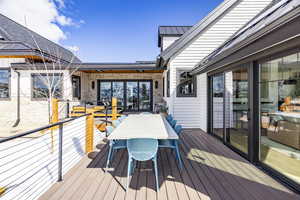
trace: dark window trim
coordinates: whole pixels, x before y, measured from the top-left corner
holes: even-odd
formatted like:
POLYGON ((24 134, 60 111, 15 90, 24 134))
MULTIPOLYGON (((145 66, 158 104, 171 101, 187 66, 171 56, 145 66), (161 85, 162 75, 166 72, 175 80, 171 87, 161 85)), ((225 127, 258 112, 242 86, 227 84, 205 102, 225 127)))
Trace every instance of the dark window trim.
MULTIPOLYGON (((123 82, 124 84, 124 100, 125 104, 124 105, 124 111, 133 112, 151 111, 152 113, 153 109, 153 98, 154 94, 153 87, 153 79, 97 79, 97 104, 101 103, 100 102, 101 97, 100 96, 100 86, 101 82, 123 82), (127 89, 126 91, 127 86, 127 82, 137 82, 138 84, 138 100, 139 98, 139 91, 140 87, 139 86, 139 82, 150 82, 150 93, 151 91, 150 106, 151 104, 150 110, 140 110, 138 107, 138 110, 126 110, 127 94, 127 89)), ((112 89, 112 85, 111 83, 111 87, 112 89)))
MULTIPOLYGON (((31 101, 48 101, 49 98, 34 98, 33 96, 33 92, 34 86, 33 77, 37 75, 45 76, 50 75, 58 75, 62 76, 63 79, 64 75, 63 73, 31 73, 31 101)), ((60 100, 62 100, 64 96, 64 81, 62 81, 62 89, 61 98, 57 98, 60 100)))
POLYGON ((194 90, 192 94, 181 94, 179 91, 179 86, 185 83, 181 83, 176 86, 176 97, 197 97, 197 77, 194 75, 192 78, 192 79, 194 90))
POLYGON ((162 88, 163 86, 162 91, 163 89, 162 96, 165 97, 165 77, 163 77, 163 83, 162 88))
POLYGON ((8 98, 0 98, 0 101, 11 101, 11 84, 12 78, 11 80, 12 73, 11 68, 5 68, 7 67, 3 68, 0 68, 0 72, 2 70, 8 70, 9 74, 9 76, 8 80, 9 78, 8 83, 8 98))
POLYGON ((170 97, 170 68, 167 72, 167 97, 170 97))
POLYGON ((73 75, 71 76, 72 86, 72 99, 75 100, 81 100, 81 76, 79 75, 73 75), (79 97, 75 97, 74 93, 73 92, 73 78, 78 78, 79 80, 79 87, 78 85, 79 89, 78 87, 79 92, 78 90, 79 94, 79 97))

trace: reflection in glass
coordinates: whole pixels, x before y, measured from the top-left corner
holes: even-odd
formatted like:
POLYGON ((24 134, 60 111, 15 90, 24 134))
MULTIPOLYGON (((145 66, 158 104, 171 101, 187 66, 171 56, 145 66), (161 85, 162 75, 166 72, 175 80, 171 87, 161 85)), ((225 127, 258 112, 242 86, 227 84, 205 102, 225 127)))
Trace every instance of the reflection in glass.
POLYGON ((62 80, 62 74, 32 74, 32 97, 36 99, 44 99, 49 98, 49 94, 50 94, 55 98, 62 98, 62 91, 63 87, 62 80), (50 88, 50 92, 49 90, 50 88))
POLYGON ((117 104, 118 108, 124 108, 124 82, 112 82, 112 96, 117 98, 117 104))
POLYGON ((127 82, 127 89, 126 87, 127 96, 126 109, 132 111, 138 111, 138 82, 127 82))
POLYGON ((221 75, 216 75, 212 77, 212 123, 212 133, 215 134, 220 137, 223 138, 223 120, 224 114, 223 116, 224 110, 224 78, 223 74, 219 74, 221 75))
POLYGON ((109 102, 111 105, 111 82, 101 82, 100 85, 100 102, 109 102))
POLYGON ((151 93, 150 82, 139 82, 139 109, 142 110, 150 110, 151 108, 151 93))
POLYGON ((247 68, 243 68, 228 72, 225 75, 226 94, 225 101, 226 102, 225 107, 226 110, 225 115, 226 132, 228 136, 229 141, 231 145, 243 152, 246 153, 248 152, 248 72, 247 68))
POLYGON ((299 54, 296 53, 285 57, 273 60, 260 64, 261 77, 260 78, 260 95, 261 129, 260 160, 271 167, 298 183, 300 183, 300 65, 299 54))
POLYGON ((9 81, 10 71, 5 69, 6 70, 1 69, 0 72, 0 99, 3 98, 9 98, 9 81))

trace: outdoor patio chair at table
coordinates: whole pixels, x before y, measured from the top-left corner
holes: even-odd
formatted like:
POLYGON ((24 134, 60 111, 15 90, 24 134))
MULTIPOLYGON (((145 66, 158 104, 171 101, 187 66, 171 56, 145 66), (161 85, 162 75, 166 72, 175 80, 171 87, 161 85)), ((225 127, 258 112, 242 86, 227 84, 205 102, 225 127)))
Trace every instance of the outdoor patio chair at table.
POLYGON ((167 114, 166 120, 170 123, 173 119, 172 115, 170 113, 168 116, 167 114))
POLYGON ((156 139, 143 139, 139 138, 137 139, 131 139, 127 140, 128 160, 127 184, 127 192, 129 187, 131 176, 133 174, 135 166, 137 161, 145 161, 152 160, 154 164, 154 168, 156 183, 156 189, 158 192, 159 186, 158 179, 157 158, 158 144, 158 140, 156 139))
POLYGON ((116 128, 121 124, 121 120, 117 119, 118 120, 113 120, 112 123, 113 127, 116 128))
MULTIPOLYGON (((159 148, 170 148, 175 151, 176 158, 179 164, 180 169, 182 169, 182 163, 179 150, 178 141, 179 140, 169 139, 164 139, 162 140, 158 140, 158 144, 159 148)), ((175 131, 178 135, 179 136, 182 131, 182 126, 180 125, 178 125, 175 127, 175 131)))
MULTIPOLYGON (((109 162, 110 163, 116 150, 120 149, 124 149, 127 148, 126 141, 127 140, 110 140, 109 143, 109 151, 107 159, 106 168, 106 170, 109 166, 109 162)), ((107 135, 109 135, 113 132, 114 128, 111 126, 107 126, 106 129, 107 135)))
POLYGON ((170 126, 171 124, 172 128, 176 128, 175 127, 177 123, 177 120, 175 120, 173 119, 170 123, 170 126))

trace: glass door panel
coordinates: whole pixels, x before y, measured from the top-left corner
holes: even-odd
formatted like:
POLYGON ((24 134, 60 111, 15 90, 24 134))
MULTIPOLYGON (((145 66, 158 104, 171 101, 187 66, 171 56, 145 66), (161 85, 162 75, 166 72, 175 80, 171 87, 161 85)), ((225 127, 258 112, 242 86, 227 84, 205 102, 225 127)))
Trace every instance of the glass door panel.
POLYGON ((149 81, 147 82, 142 81, 144 82, 139 82, 139 110, 147 111, 151 110, 151 84, 149 81))
POLYGON ((136 81, 130 81, 126 82, 126 110, 131 111, 138 111, 138 105, 139 107, 138 100, 138 82, 136 81))
POLYGON ((100 96, 99 101, 105 103, 103 102, 107 102, 111 103, 111 92, 112 94, 111 86, 111 82, 109 81, 101 81, 100 84, 100 93, 99 91, 100 96))
POLYGON ((223 138, 224 128, 224 122, 223 124, 224 114, 224 75, 222 74, 218 75, 216 75, 212 77, 212 133, 216 135, 221 138, 223 138))
POLYGON ((225 103, 226 101, 225 108, 226 110, 225 115, 226 131, 227 141, 233 146, 244 153, 248 153, 248 136, 249 132, 248 127, 248 114, 249 110, 248 103, 248 68, 241 68, 236 70, 225 73, 226 96, 225 103))
POLYGON ((118 108, 124 109, 124 82, 122 81, 118 81, 120 82, 112 82, 112 97, 116 97, 118 102, 117 103, 118 108))

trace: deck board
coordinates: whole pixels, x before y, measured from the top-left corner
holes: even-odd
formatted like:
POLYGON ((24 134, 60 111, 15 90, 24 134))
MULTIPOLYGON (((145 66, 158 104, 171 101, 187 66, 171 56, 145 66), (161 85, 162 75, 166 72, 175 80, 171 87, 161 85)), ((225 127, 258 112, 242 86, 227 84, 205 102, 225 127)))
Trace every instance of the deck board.
POLYGON ((44 200, 69 199, 87 200, 100 199, 130 200, 134 199, 139 200, 154 200, 158 199, 169 200, 178 200, 235 199, 253 199, 257 200, 264 199, 300 199, 300 196, 294 193, 260 170, 221 143, 221 142, 200 130, 192 129, 194 130, 183 130, 180 147, 183 164, 183 169, 180 170, 175 159, 174 153, 167 149, 161 149, 158 154, 158 158, 159 178, 160 188, 158 193, 156 193, 154 176, 151 162, 138 163, 131 180, 129 189, 126 193, 127 173, 127 154, 126 150, 119 150, 115 155, 110 169, 106 173, 104 170, 107 154, 107 145, 102 145, 93 156, 86 156, 73 168, 63 177, 63 181, 55 184, 44 194, 39 199, 44 200))

